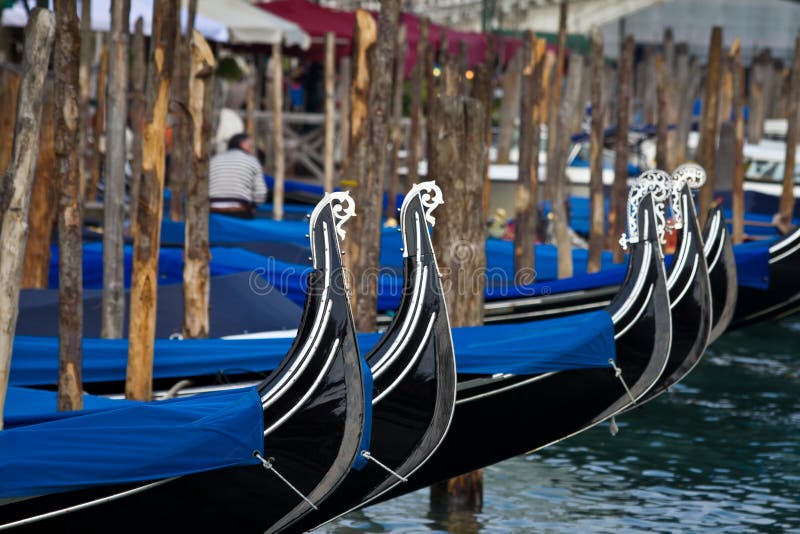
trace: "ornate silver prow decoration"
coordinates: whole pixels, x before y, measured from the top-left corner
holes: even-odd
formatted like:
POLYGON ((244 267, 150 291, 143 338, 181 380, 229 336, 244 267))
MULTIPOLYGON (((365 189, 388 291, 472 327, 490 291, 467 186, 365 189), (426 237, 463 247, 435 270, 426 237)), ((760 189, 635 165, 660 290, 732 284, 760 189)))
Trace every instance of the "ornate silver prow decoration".
POLYGON ((706 173, 700 165, 692 162, 688 162, 677 167, 672 174, 671 197, 671 206, 673 217, 673 228, 678 229, 682 228, 684 220, 681 199, 681 192, 685 184, 688 184, 691 189, 698 189, 703 186, 707 178, 706 173))
POLYGON ((630 244, 639 242, 638 213, 640 203, 645 198, 647 194, 651 194, 654 203, 656 223, 656 231, 660 242, 664 244, 666 227, 665 212, 665 202, 669 198, 671 190, 671 176, 663 170, 647 170, 641 174, 629 192, 627 207, 628 234, 623 234, 619 241, 624 251, 630 244))
POLYGON ((440 188, 436 184, 434 180, 419 183, 413 185, 406 198, 411 198, 415 194, 419 194, 421 203, 424 209, 425 219, 431 227, 435 226, 435 217, 431 214, 438 206, 444 204, 443 194, 440 188))
POLYGON ((351 218, 356 216, 355 209, 355 204, 349 192, 334 192, 326 194, 325 198, 331 206, 332 211, 336 227, 336 231, 340 239, 344 241, 346 234, 343 225, 351 218))

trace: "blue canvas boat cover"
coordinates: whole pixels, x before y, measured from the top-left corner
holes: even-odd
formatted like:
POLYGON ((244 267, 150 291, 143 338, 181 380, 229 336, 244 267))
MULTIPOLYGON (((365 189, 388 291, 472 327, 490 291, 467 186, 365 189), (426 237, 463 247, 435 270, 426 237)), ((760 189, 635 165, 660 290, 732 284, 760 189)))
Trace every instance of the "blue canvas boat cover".
MULTIPOLYGON (((557 370, 603 367, 608 366, 608 358, 615 358, 614 328, 607 311, 601 310, 568 317, 515 324, 452 328, 458 371, 462 373, 500 373, 535 374, 557 370)), ((154 378, 179 378, 193 375, 257 373, 274 369, 291 347, 292 338, 273 339, 207 340, 155 340, 154 378)), ((16 386, 56 384, 58 375, 58 339, 52 338, 17 336, 14 342, 10 381, 16 386)), ((83 380, 88 383, 121 381, 125 379, 127 351, 127 340, 83 339, 83 380)), ((371 333, 357 336, 363 355, 378 341, 380 334, 371 333)))
POLYGON ((13 421, 26 421, 26 425, 9 428, 0 432, 0 498, 32 496, 102 485, 134 483, 161 479, 238 465, 259 464, 252 452, 263 452, 263 415, 260 397, 253 387, 148 403, 123 403, 118 407, 93 405, 92 411, 55 414, 55 395, 47 392, 33 392, 10 388, 6 403, 6 416, 13 421))
POLYGON ((740 286, 748 287, 765 290, 768 289, 770 280, 769 252, 769 248, 779 240, 777 238, 769 239, 739 244, 733 247, 736 260, 737 274, 737 281, 740 286))

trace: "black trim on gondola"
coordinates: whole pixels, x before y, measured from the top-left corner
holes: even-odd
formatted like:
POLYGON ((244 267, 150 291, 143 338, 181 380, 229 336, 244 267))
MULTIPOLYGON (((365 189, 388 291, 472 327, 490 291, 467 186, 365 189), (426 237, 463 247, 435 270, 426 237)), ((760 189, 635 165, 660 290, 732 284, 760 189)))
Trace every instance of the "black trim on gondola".
MULTIPOLYGON (((354 326, 344 281, 337 232, 346 218, 341 215, 352 201, 341 193, 324 198, 311 217, 311 244, 315 270, 310 277, 309 290, 299 333, 291 349, 278 368, 257 387, 264 407, 265 452, 276 470, 316 506, 335 490, 350 470, 357 456, 365 423, 365 400, 361 361, 356 343, 354 326)), ((27 525, 31 529, 67 529, 84 532, 104 532, 122 523, 124 530, 263 532, 279 521, 293 521, 311 510, 311 505, 276 475, 259 465, 234 467, 142 484, 97 488, 42 496, 0 505, 0 525, 50 512, 55 515, 27 525), (93 505, 77 510, 66 510, 91 501, 93 505)))
MULTIPOLYGON (((455 362, 450 328, 441 280, 426 221, 433 223, 432 210, 440 201, 441 192, 431 183, 424 183, 414 187, 406 197, 400 212, 400 220, 404 244, 404 283, 400 308, 389 328, 366 357, 374 376, 371 454, 400 477, 409 478, 432 455, 443 439, 450 424, 455 406, 456 377, 455 362)), ((367 503, 398 485, 403 485, 402 480, 371 462, 359 471, 352 471, 336 492, 316 510, 291 527, 292 531, 310 529, 367 503)))

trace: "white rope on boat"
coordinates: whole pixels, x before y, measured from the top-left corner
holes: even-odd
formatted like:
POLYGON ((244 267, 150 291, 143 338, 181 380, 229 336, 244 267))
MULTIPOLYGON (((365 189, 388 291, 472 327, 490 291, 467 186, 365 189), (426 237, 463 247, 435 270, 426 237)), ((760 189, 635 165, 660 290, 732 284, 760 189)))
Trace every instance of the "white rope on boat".
POLYGON ((264 468, 275 473, 275 475, 291 489, 315 510, 319 508, 308 498, 275 469, 273 464, 274 458, 265 459, 258 451, 254 451, 253 454, 261 463, 264 468))
POLYGON ((361 456, 370 461, 372 461, 396 478, 403 482, 407 482, 408 480, 407 478, 400 475, 384 464, 371 455, 370 451, 362 451, 361 456))
POLYGON ((617 367, 613 359, 609 358, 608 362, 612 367, 614 369, 615 377, 619 378, 633 405, 636 405, 636 400, 629 389, 623 376, 622 377, 622 372, 621 368, 617 367))

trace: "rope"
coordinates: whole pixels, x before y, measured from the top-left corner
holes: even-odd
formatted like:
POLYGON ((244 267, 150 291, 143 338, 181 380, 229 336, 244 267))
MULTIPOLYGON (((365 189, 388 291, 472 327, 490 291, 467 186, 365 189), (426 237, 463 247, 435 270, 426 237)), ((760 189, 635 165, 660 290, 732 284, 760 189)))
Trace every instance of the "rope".
POLYGON ((614 416, 611 417, 609 431, 612 436, 616 436, 619 431, 619 428, 617 424, 614 416))
POLYGON ((318 510, 318 507, 283 476, 273 466, 274 458, 265 459, 258 451, 254 451, 252 455, 259 460, 264 468, 275 473, 276 476, 315 510, 318 510))
POLYGON ((361 454, 364 458, 375 463, 396 478, 403 482, 407 482, 408 480, 407 478, 402 476, 394 471, 372 456, 369 451, 362 451, 361 454))
POLYGON ((622 372, 621 368, 617 367, 613 359, 610 358, 608 361, 614 370, 615 377, 619 378, 633 405, 636 405, 636 400, 632 394, 625 381, 624 377, 622 376, 622 372))

